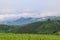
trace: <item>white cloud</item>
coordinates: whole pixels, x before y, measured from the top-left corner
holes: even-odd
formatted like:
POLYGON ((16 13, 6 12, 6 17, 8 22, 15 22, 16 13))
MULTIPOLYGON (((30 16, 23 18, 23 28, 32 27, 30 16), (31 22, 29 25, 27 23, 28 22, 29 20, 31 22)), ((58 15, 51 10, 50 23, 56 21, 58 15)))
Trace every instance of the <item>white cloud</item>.
POLYGON ((2 14, 12 13, 16 11, 15 9, 9 8, 1 8, 0 10, 0 14, 1 14, 4 13, 2 14))
POLYGON ((0 17, 0 21, 12 20, 15 20, 17 16, 13 14, 1 14, 0 17))
POLYGON ((22 17, 26 17, 24 18, 30 17, 37 18, 49 16, 60 16, 60 12, 58 11, 56 12, 50 12, 38 13, 34 13, 30 14, 32 13, 27 13, 15 14, 0 14, 0 21, 11 20, 15 20, 22 17))

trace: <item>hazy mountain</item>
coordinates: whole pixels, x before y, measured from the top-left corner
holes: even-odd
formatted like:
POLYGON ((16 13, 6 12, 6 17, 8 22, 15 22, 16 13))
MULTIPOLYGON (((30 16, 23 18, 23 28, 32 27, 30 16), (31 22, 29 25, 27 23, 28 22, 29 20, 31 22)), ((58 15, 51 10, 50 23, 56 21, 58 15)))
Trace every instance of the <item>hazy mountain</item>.
MULTIPOLYGON (((40 18, 32 18, 32 17, 24 18, 24 17, 22 17, 18 19, 11 22, 10 22, 10 24, 13 24, 13 25, 22 25, 22 24, 28 24, 29 23, 35 22, 41 19, 40 18)), ((9 22, 8 23, 9 23, 9 22)))
POLYGON ((0 22, 0 24, 4 24, 13 25, 19 25, 26 24, 39 21, 45 21, 49 19, 54 20, 60 20, 60 17, 56 16, 48 16, 44 17, 38 18, 26 17, 28 18, 22 17, 16 20, 11 21, 13 20, 4 21, 0 22))

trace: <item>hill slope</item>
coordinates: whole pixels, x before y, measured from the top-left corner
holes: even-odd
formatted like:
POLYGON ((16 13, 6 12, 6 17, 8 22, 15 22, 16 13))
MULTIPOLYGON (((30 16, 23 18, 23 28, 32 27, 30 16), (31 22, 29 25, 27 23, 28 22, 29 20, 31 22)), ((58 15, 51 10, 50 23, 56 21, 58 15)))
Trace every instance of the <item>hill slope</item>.
POLYGON ((4 25, 0 25, 0 31, 6 32, 9 33, 9 32, 14 33, 35 33, 33 34, 39 33, 37 34, 41 33, 46 34, 50 34, 55 33, 59 31, 60 33, 60 20, 53 20, 47 19, 49 20, 45 21, 40 22, 40 21, 29 24, 28 24, 21 26, 14 26, 4 25))
POLYGON ((18 33, 44 33, 49 34, 54 33, 60 31, 60 20, 50 20, 48 19, 47 21, 39 22, 41 21, 33 23, 25 25, 21 27, 18 27, 12 30, 11 31, 11 32, 18 33))

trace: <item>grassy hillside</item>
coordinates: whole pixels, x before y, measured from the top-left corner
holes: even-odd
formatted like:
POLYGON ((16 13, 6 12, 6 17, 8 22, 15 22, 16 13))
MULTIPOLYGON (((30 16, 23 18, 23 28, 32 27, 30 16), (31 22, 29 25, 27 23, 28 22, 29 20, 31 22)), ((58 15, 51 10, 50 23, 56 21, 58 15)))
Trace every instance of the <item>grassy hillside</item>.
POLYGON ((48 21, 38 22, 33 23, 26 25, 25 25, 22 27, 18 28, 19 33, 44 33, 42 34, 46 33, 44 34, 50 34, 55 33, 60 31, 60 20, 46 20, 48 21))
POLYGON ((7 25, 0 25, 0 32, 11 33, 23 33, 36 34, 41 34, 39 33, 44 34, 49 34, 60 33, 60 20, 51 20, 49 19, 46 21, 39 22, 41 21, 37 22, 36 22, 29 24, 28 24, 21 26, 15 26, 11 25, 13 26, 7 25))

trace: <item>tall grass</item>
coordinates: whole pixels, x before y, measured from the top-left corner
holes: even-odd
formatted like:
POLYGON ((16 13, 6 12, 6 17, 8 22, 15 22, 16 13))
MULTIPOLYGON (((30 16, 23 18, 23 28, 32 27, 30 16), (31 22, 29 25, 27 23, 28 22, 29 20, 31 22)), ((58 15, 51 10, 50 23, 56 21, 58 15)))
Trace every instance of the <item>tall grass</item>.
POLYGON ((6 33, 0 33, 0 40, 60 40, 60 35, 52 35, 40 34, 18 34, 6 33))

